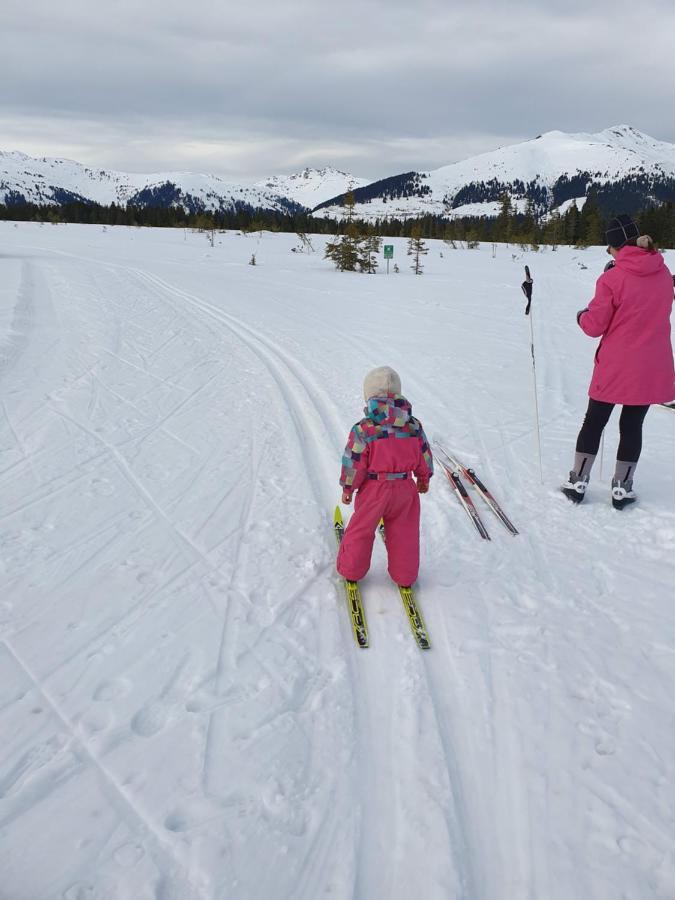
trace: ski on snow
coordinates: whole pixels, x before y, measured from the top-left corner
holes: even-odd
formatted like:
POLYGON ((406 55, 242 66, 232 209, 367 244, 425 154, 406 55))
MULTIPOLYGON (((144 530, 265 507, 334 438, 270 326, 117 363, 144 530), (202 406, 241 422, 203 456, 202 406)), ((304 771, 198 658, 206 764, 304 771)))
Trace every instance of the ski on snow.
POLYGON ((443 469, 462 507, 470 518, 481 538, 485 540, 491 540, 488 532, 479 514, 460 477, 460 469, 450 465, 440 460, 443 469))
MULTIPOLYGON (((420 649, 430 649, 431 646, 427 630, 412 587, 397 585, 400 597, 402 601, 409 623, 413 635, 420 649)), ((383 521, 381 520, 378 526, 378 532, 386 545, 386 534, 383 521)))
POLYGON ((412 632, 418 646, 423 650, 430 649, 431 645, 424 621, 413 591, 412 587, 404 587, 399 585, 398 589, 409 623, 412 632))
MULTIPOLYGON (((488 488, 483 483, 479 478, 473 468, 467 467, 444 449, 441 445, 435 444, 436 448, 445 458, 455 472, 460 473, 466 477, 492 511, 508 531, 514 536, 519 534, 519 532, 507 516, 488 488)), ((448 467, 441 459, 441 462, 447 473, 448 467)))
MULTIPOLYGON (((359 584, 353 581, 342 578, 344 586, 353 634, 357 645, 361 648, 369 647, 368 629, 359 584)), ((334 531, 338 547, 344 534, 344 524, 340 508, 336 506, 334 514, 334 531)))
MULTIPOLYGON (((369 644, 369 638, 365 612, 362 600, 359 583, 342 578, 344 586, 353 634, 357 645, 361 648, 367 648, 369 644)), ((397 586, 413 635, 420 649, 429 649, 431 646, 426 627, 411 587, 397 586)), ((341 543, 345 528, 340 507, 336 506, 334 514, 334 531, 338 545, 341 543)), ((379 525, 378 530, 383 540, 386 541, 383 523, 379 525)))

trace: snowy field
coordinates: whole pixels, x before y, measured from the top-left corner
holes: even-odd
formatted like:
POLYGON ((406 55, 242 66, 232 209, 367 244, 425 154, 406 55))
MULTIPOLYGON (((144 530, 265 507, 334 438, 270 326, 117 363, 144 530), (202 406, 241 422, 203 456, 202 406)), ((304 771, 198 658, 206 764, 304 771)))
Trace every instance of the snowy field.
POLYGON ((339 274, 317 253, 293 253, 294 235, 218 235, 213 249, 203 235, 175 231, 0 223, 0 896, 4 900, 525 900, 643 900, 675 897, 675 469, 675 411, 651 409, 636 484, 641 504, 620 514, 609 505, 609 482, 617 439, 616 414, 607 435, 603 478, 597 465, 586 502, 576 509, 556 491, 572 459, 596 345, 576 327, 575 312, 586 304, 607 258, 602 248, 524 254, 517 248, 454 250, 433 241, 422 278, 410 273, 403 240, 393 242, 401 274, 339 274), (361 382, 367 369, 393 365, 427 432, 473 463, 522 533, 514 539, 485 511, 492 542, 480 541, 440 472, 423 500, 422 569, 417 591, 434 647, 424 654, 415 646, 378 544, 364 590, 372 647, 355 648, 335 570, 332 519, 342 449, 350 426, 361 416, 361 382), (520 286, 525 262, 532 268, 544 483, 539 482, 529 332, 520 286))

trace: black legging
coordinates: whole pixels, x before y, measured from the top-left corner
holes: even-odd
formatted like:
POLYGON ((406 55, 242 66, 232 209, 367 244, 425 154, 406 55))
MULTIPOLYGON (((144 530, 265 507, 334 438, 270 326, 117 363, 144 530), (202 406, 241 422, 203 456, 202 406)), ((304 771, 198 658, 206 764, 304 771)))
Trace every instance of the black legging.
MULTIPOLYGON (((620 440, 617 452, 617 460, 631 462, 637 462, 641 453, 642 443, 642 426, 650 405, 640 406, 624 405, 619 419, 620 440)), ((584 421, 577 440, 576 451, 593 456, 597 455, 603 430, 609 419, 615 404, 590 399, 584 421)))

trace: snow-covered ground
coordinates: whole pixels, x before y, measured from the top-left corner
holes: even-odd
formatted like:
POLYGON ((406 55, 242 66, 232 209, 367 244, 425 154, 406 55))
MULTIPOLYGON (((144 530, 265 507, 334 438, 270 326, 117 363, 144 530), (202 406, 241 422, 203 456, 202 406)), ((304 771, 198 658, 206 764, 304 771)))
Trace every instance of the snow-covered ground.
POLYGON ((569 468, 595 349, 574 322, 607 258, 602 250, 523 253, 515 248, 456 250, 432 242, 422 278, 409 272, 404 241, 393 241, 401 274, 339 274, 317 253, 292 253, 294 236, 223 234, 212 249, 203 235, 179 231, 0 223, 0 896, 5 900, 319 900, 455 900, 642 900, 675 897, 675 576, 675 413, 660 407, 650 411, 636 485, 642 502, 621 514, 610 508, 608 481, 617 438, 614 417, 587 501, 574 508, 555 490, 569 468), (426 430, 475 465, 522 533, 514 539, 485 513, 493 541, 481 543, 440 473, 423 499, 422 568, 417 590, 434 647, 424 654, 414 644, 378 544, 364 590, 372 647, 356 649, 333 565, 332 509, 337 501, 340 456, 350 425, 360 416, 362 376, 376 364, 394 365, 426 430), (529 324, 520 287, 525 262, 532 268, 544 479, 540 484, 534 423, 529 324))

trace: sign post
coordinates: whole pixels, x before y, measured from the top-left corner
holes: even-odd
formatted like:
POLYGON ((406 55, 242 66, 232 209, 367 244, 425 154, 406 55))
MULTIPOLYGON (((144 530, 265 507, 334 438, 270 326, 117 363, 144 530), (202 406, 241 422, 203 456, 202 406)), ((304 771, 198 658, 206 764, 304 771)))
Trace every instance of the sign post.
POLYGON ((387 262, 387 274, 389 274, 389 260, 393 258, 394 252, 394 245, 384 245, 384 257, 387 262))

